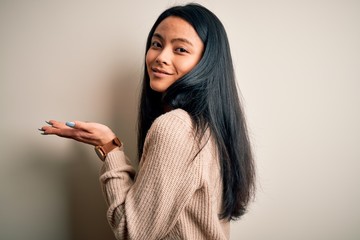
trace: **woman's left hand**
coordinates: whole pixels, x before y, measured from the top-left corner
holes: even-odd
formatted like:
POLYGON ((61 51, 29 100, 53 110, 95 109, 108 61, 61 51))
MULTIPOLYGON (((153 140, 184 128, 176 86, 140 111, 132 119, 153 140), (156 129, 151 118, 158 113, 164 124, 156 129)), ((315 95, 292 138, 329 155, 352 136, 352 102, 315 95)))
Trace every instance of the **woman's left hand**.
POLYGON ((68 138, 73 139, 77 141, 92 145, 94 146, 103 145, 109 142, 116 137, 116 136, 109 127, 98 123, 84 122, 78 121, 63 123, 55 120, 47 121, 48 126, 44 126, 39 129, 43 135, 56 135, 60 137, 68 138))

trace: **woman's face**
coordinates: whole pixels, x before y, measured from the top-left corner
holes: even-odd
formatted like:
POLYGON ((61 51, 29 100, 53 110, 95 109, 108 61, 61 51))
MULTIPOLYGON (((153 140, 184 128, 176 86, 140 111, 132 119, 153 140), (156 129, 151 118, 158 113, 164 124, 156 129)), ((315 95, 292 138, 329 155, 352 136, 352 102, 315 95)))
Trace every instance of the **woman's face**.
POLYGON ((194 68, 200 60, 204 49, 204 45, 193 27, 186 21, 178 17, 171 16, 164 19, 156 28, 151 41, 151 45, 146 54, 146 63, 148 74, 150 78, 150 87, 155 91, 163 93, 176 81, 194 68))

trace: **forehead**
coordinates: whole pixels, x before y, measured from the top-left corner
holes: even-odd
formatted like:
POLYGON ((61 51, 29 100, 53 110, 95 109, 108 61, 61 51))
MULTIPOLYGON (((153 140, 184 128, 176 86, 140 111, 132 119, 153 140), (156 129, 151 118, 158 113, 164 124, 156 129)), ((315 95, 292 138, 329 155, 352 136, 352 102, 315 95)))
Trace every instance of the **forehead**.
POLYGON ((165 18, 156 28, 154 33, 159 34, 163 37, 165 38, 170 37, 170 38, 174 38, 178 37, 191 39, 196 40, 194 39, 199 39, 199 37, 192 25, 180 17, 171 16, 166 18, 165 18))

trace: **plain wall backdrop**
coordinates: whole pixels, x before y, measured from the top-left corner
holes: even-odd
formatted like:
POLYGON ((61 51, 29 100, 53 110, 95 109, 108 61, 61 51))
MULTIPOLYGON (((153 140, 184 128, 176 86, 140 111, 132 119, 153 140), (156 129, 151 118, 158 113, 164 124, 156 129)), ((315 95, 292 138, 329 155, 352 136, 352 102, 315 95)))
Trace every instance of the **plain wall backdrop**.
MULTIPOLYGON (((56 119, 64 121, 79 120, 101 122, 111 127, 125 143, 127 155, 135 160, 137 103, 144 58, 145 40, 150 28, 159 14, 168 7, 184 1, 157 0, 153 1, 109 1, 0 0, 0 151, 0 240, 68 240, 90 240, 115 239, 106 221, 106 206, 101 194, 98 175, 101 164, 92 147, 57 137, 40 135, 37 128, 43 126, 45 120, 56 119)), ((231 239, 265 240, 317 240, 360 239, 360 145, 360 1, 342 0, 222 0, 197 1, 210 9, 221 19, 228 33, 239 86, 243 97, 257 164, 258 186, 257 197, 241 220, 231 224, 231 239)))

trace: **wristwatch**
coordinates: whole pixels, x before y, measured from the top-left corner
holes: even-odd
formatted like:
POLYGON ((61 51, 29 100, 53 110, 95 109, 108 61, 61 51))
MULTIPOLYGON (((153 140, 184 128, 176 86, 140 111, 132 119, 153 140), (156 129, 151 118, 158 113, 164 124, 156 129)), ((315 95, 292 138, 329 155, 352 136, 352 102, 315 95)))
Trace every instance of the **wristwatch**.
POLYGON ((103 161, 104 161, 108 153, 112 150, 117 147, 121 147, 122 143, 120 141, 116 136, 114 139, 104 145, 95 147, 95 151, 100 159, 103 161))

